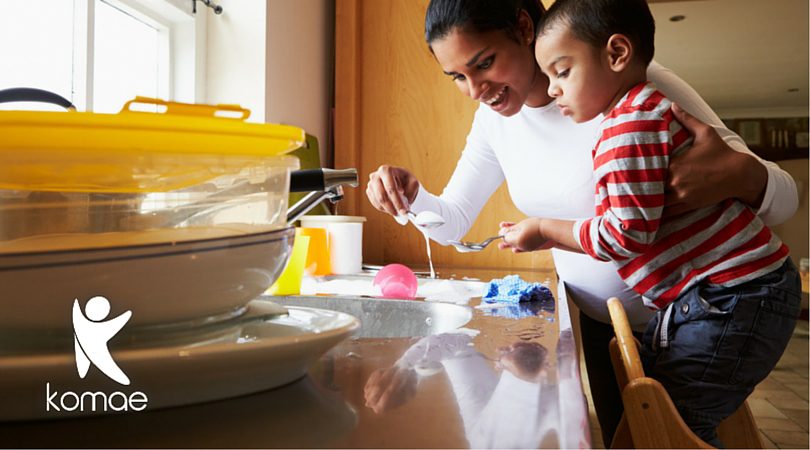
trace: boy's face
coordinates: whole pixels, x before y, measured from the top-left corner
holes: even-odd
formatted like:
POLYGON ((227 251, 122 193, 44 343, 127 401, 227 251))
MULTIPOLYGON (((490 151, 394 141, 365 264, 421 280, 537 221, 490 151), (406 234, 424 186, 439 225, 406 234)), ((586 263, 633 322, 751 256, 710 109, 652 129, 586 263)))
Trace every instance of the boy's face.
POLYGON ((576 38, 566 24, 561 23, 553 26, 538 38, 535 49, 535 56, 540 67, 549 79, 548 94, 555 99, 563 114, 570 117, 578 124, 592 119, 609 108, 620 88, 620 84, 615 72, 610 70, 608 57, 605 49, 596 48, 576 38))

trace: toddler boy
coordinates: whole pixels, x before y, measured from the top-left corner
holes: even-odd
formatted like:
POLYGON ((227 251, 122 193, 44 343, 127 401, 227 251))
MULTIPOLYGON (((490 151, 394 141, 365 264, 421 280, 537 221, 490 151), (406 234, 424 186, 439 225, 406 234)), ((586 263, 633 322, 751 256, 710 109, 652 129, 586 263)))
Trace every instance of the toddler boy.
POLYGON ((644 334, 642 353, 646 374, 659 380, 670 394, 683 419, 697 435, 710 444, 717 445, 716 426, 735 411, 774 367, 790 339, 800 307, 800 285, 797 271, 789 259, 787 246, 742 202, 731 200, 673 217, 664 217, 665 187, 669 158, 690 147, 692 139, 670 111, 671 102, 646 79, 646 69, 654 54, 654 21, 645 0, 557 0, 539 23, 535 57, 550 81, 548 91, 564 114, 581 123, 605 114, 593 152, 596 217, 577 221, 531 218, 516 224, 501 223, 504 242, 499 246, 517 251, 533 251, 551 243, 589 254, 596 259, 614 262, 619 275, 649 306, 660 310, 644 334))

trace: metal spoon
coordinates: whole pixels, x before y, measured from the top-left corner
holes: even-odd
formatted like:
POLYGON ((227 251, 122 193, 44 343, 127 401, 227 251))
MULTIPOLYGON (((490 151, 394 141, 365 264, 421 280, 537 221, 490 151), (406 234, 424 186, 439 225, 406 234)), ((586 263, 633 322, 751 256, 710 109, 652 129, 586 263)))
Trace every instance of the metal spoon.
POLYGON ((409 216, 413 221, 416 226, 425 229, 430 229, 438 227, 444 224, 445 222, 444 218, 434 212, 428 211, 424 211, 417 214, 409 210, 408 211, 406 216, 395 216, 395 220, 402 225, 406 225, 408 221, 407 216, 409 216))
POLYGON ((413 219, 414 223, 418 226, 426 229, 430 229, 435 228, 441 226, 445 224, 444 218, 437 214, 431 211, 423 211, 417 214, 415 214, 409 210, 408 213, 413 219))
POLYGON ((504 237, 504 235, 500 235, 491 237, 479 243, 471 242, 448 240, 448 242, 455 247, 458 252, 464 253, 481 251, 494 241, 500 239, 504 237))

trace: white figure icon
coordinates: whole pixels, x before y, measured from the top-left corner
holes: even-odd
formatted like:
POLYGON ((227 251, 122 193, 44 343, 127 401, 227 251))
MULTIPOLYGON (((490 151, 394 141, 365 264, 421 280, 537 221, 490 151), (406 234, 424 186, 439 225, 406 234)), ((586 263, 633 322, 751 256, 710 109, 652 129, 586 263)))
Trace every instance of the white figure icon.
POLYGON ((84 314, 77 299, 75 299, 72 311, 74 331, 74 339, 77 369, 80 377, 85 378, 91 362, 106 375, 115 381, 123 385, 130 385, 130 380, 118 366, 112 358, 107 345, 108 341, 119 332, 128 321, 132 315, 131 311, 127 311, 115 318, 104 321, 110 310, 110 303, 105 297, 97 296, 87 301, 84 314))

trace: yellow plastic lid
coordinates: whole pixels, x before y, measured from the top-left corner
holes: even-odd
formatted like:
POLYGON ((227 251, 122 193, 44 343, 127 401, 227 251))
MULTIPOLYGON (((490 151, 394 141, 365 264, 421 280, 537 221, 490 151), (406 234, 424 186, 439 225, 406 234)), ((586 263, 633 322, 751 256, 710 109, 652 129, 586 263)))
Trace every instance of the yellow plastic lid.
POLYGON ((300 147, 305 143, 305 132, 301 128, 283 125, 245 123, 250 111, 235 105, 205 105, 170 102, 144 97, 137 97, 127 103, 119 114, 106 114, 82 112, 0 111, 0 189, 40 191, 87 192, 123 192, 138 193, 174 190, 194 185, 225 174, 235 174, 249 167, 286 165, 295 168, 290 157, 278 157, 300 147), (145 112, 133 110, 133 105, 157 105, 162 112, 145 112))

